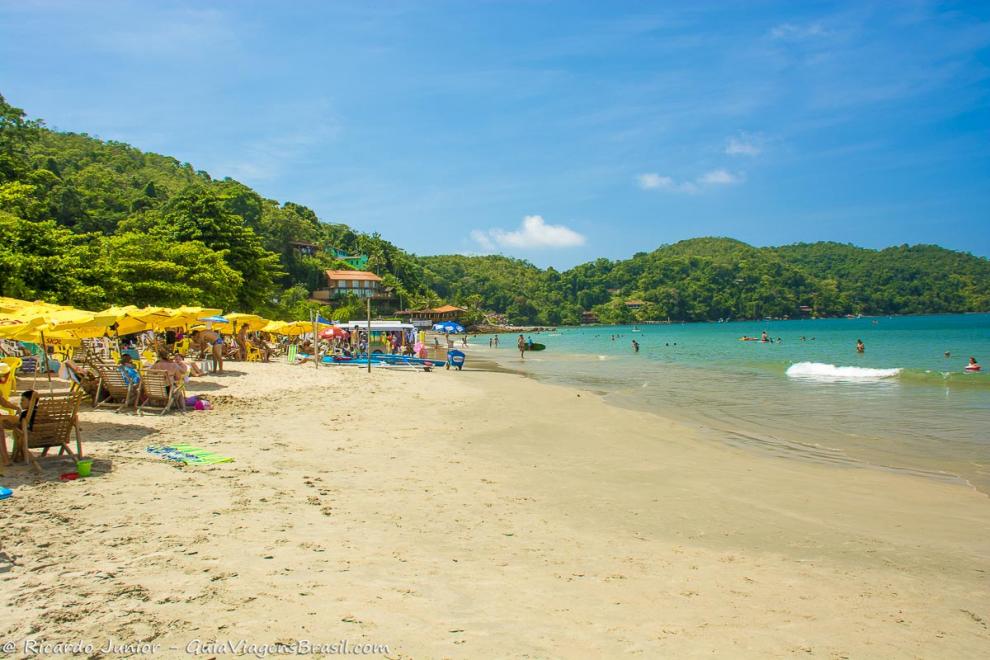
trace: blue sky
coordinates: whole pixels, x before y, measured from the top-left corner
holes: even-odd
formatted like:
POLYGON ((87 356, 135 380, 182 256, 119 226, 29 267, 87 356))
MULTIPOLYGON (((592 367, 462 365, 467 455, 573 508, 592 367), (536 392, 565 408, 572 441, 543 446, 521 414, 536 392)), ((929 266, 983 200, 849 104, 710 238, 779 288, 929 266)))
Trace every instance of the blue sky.
POLYGON ((0 0, 0 94, 58 129, 85 132, 176 157, 216 176, 238 178, 268 197, 309 205, 325 220, 345 222, 420 254, 498 252, 561 268, 601 256, 615 259, 692 236, 727 235, 758 245, 833 239, 872 247, 925 242, 990 256, 990 3, 912 2, 381 2, 87 2, 0 0))

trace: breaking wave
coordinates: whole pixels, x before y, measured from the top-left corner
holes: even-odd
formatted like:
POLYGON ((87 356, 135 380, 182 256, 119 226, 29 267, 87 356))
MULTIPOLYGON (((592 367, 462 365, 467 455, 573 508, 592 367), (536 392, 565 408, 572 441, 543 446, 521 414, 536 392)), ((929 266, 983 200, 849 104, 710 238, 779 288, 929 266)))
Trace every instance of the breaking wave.
POLYGON ((882 381, 893 378, 897 378, 903 371, 899 368, 883 369, 848 366, 842 366, 813 362, 801 362, 791 365, 785 372, 788 377, 832 382, 845 381, 865 382, 876 381, 882 381))

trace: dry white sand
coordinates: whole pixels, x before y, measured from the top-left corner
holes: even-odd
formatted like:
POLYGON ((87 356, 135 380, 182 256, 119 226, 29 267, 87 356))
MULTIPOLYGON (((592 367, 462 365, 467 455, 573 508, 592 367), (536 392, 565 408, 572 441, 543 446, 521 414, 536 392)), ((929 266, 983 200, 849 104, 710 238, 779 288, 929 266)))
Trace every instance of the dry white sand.
POLYGON ((68 463, 48 458, 40 479, 21 466, 7 467, 0 484, 16 488, 14 498, 0 502, 0 640, 154 642, 165 656, 178 657, 191 639, 387 643, 390 657, 601 657, 766 656, 960 658, 984 655, 990 647, 990 508, 986 497, 966 487, 908 476, 783 460, 699 439, 688 429, 658 417, 608 406, 592 394, 543 384, 514 375, 478 372, 419 372, 231 364, 227 376, 199 379, 196 388, 214 396, 216 410, 156 418, 84 410, 85 452, 96 461, 91 479, 60 483, 68 463), (184 442, 232 456, 236 462, 212 466, 181 466, 146 453, 146 445, 184 442))

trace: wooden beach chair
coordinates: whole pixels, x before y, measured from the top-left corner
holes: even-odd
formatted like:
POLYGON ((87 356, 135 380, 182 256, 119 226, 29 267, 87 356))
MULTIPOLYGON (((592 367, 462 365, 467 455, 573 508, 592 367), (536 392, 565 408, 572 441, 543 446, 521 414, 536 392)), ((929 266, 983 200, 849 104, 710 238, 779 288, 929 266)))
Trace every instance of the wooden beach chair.
POLYGON ((177 384, 172 384, 170 373, 163 370, 147 369, 142 376, 143 398, 138 405, 137 410, 142 416, 145 408, 160 409, 159 415, 163 415, 172 408, 181 410, 185 409, 184 401, 185 391, 184 383, 180 380, 177 384))
POLYGON ((67 454, 77 461, 82 458, 81 434, 79 429, 78 412, 83 396, 79 391, 72 393, 48 394, 36 395, 29 405, 25 415, 21 418, 21 428, 15 433, 14 460, 20 459, 29 462, 38 468, 35 456, 31 453, 31 449, 41 449, 44 457, 52 447, 59 447, 59 455, 67 454), (75 437, 76 453, 71 450, 70 443, 74 432, 75 437))
POLYGON ((32 355, 33 356, 27 356, 21 359, 21 364, 18 370, 21 374, 32 374, 41 373, 39 370, 39 361, 37 357, 32 355))
POLYGON ((133 396, 136 400, 141 387, 129 384, 118 367, 106 364, 95 367, 99 379, 93 399, 93 407, 115 406, 118 411, 129 404, 133 396), (103 394, 108 395, 104 399, 103 394))

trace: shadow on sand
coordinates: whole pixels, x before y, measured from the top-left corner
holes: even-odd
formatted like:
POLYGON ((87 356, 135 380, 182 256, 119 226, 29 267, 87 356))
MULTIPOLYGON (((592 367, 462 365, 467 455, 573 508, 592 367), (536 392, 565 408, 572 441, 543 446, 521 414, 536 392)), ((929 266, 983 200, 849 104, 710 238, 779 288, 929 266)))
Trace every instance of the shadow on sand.
MULTIPOLYGON (((0 478, 2 485, 15 491, 13 497, 17 497, 17 488, 27 485, 36 485, 47 482, 60 484, 65 482, 61 479, 62 475, 76 472, 76 464, 73 458, 67 454, 59 455, 55 452, 44 457, 40 456, 40 452, 33 450, 42 472, 35 472, 28 464, 20 463, 11 464, 2 468, 4 474, 0 478)), ((112 460, 92 458, 84 455, 85 460, 92 460, 91 475, 85 479, 97 479, 113 470, 112 460)))
POLYGON ((191 393, 202 392, 209 392, 218 391, 226 388, 228 386, 218 383, 193 380, 186 384, 186 391, 191 393))

